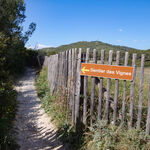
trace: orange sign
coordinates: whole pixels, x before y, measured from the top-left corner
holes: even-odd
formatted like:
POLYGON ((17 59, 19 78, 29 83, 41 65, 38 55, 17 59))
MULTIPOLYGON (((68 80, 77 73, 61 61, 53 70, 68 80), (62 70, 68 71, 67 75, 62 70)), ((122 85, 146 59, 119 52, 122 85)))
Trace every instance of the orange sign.
POLYGON ((116 79, 129 80, 133 80, 133 67, 123 66, 118 66, 108 65, 96 64, 82 63, 81 66, 81 75, 92 76, 98 77, 111 78, 116 79))

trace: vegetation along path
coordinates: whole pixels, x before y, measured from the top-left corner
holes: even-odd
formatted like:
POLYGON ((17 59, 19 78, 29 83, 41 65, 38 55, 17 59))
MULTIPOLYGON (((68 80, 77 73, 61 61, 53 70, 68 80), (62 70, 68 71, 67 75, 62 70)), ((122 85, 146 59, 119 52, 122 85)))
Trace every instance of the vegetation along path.
POLYGON ((18 83, 16 87, 16 88, 18 92, 18 111, 16 117, 15 130, 16 132, 17 142, 20 147, 20 150, 65 150, 65 148, 57 138, 55 126, 51 123, 49 116, 48 115, 44 113, 44 109, 42 108, 41 107, 40 100, 37 96, 37 95, 34 84, 35 76, 35 70, 30 68, 27 68, 24 75, 18 83))

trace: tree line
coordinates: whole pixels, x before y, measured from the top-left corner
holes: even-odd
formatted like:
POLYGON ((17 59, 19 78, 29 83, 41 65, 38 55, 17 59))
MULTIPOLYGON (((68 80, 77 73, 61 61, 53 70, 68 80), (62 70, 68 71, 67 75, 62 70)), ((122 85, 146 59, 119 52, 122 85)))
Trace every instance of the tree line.
POLYGON ((0 0, 0 149, 13 149, 12 147, 14 144, 10 135, 9 132, 10 129, 12 124, 11 123, 15 116, 16 106, 16 98, 17 94, 14 89, 14 80, 18 75, 24 71, 24 67, 26 63, 26 59, 29 59, 30 55, 35 55, 35 53, 31 51, 28 51, 25 47, 25 45, 29 38, 35 30, 36 29, 36 25, 35 23, 31 23, 27 31, 23 33, 23 28, 22 24, 25 20, 26 16, 25 15, 25 5, 24 0, 0 0))

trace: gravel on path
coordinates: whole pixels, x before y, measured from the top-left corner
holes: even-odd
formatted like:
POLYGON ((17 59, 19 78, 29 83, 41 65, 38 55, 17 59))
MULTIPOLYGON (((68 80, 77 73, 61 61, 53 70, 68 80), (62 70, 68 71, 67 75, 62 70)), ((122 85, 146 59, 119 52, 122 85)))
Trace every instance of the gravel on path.
POLYGON ((41 108, 40 99, 38 98, 36 90, 34 85, 35 77, 35 70, 30 68, 26 68, 25 74, 23 76, 19 81, 16 86, 16 90, 18 91, 18 95, 17 99, 18 103, 18 110, 16 116, 16 121, 14 127, 18 144, 20 148, 20 150, 66 150, 65 146, 58 140, 56 132, 57 132, 56 128, 55 127, 51 122, 51 120, 49 116, 45 113, 43 108, 41 108))

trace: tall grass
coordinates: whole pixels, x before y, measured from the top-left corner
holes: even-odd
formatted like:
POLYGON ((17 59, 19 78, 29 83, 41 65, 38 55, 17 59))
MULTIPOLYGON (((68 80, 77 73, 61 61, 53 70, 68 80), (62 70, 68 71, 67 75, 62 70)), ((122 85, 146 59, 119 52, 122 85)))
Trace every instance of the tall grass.
POLYGON ((61 127, 64 122, 67 122, 67 110, 66 99, 65 94, 61 93, 61 97, 60 94, 59 96, 60 92, 56 93, 55 95, 51 96, 50 91, 48 84, 47 75, 47 68, 43 68, 43 69, 37 77, 36 80, 36 86, 38 94, 39 98, 40 97, 43 108, 45 109, 46 113, 50 114, 50 115, 52 119, 55 123, 58 126, 56 127, 61 127))
POLYGON ((150 136, 146 135, 145 136, 145 132, 138 130, 137 130, 134 128, 127 130, 124 127, 120 126, 119 127, 109 124, 111 125, 107 125, 105 121, 101 120, 103 121, 99 121, 91 127, 89 127, 89 132, 86 133, 86 139, 85 144, 83 149, 90 150, 149 150, 150 146, 150 136))
MULTIPOLYGON (((148 87, 148 83, 150 76, 150 68, 145 68, 144 78, 143 91, 143 100, 142 115, 141 126, 144 130, 146 123, 147 112, 148 106, 148 95, 149 91, 148 87)), ((137 72, 135 86, 134 103, 134 123, 135 126, 136 124, 138 109, 139 98, 140 86, 140 68, 137 68, 137 72)), ((126 81, 126 101, 125 99, 126 104, 125 108, 126 118, 126 122, 129 122, 130 117, 129 117, 130 99, 130 91, 131 81, 126 81)), ((121 114, 122 103, 123 97, 123 92, 124 82, 123 80, 119 80, 119 87, 118 104, 118 114, 121 114)), ((95 87, 95 122, 97 118, 97 109, 98 101, 99 89, 97 84, 95 87)), ((111 81, 110 94, 113 99, 114 99, 115 91, 115 79, 112 79, 111 81)), ((90 105, 91 89, 91 77, 89 77, 88 80, 88 101, 90 105)), ((107 86, 107 79, 104 78, 103 81, 103 87, 106 88, 107 86)), ((103 111, 102 113, 104 113, 105 101, 103 98, 102 112, 103 111)), ((112 122, 112 115, 113 111, 110 107, 110 119, 112 122)), ((120 121, 119 115, 118 118, 117 122, 120 123, 121 119, 120 121)), ((88 113, 87 115, 89 116, 90 109, 89 111, 88 109, 88 113)))
MULTIPOLYGON (((59 137, 63 142, 68 143, 76 150, 80 149, 85 150, 107 150, 105 149, 114 150, 121 150, 119 149, 127 150, 131 150, 133 149, 138 150, 142 149, 144 150, 148 150, 150 146, 150 136, 146 135, 144 131, 133 128, 131 130, 127 130, 126 127, 122 126, 113 126, 112 124, 108 125, 103 121, 97 121, 97 114, 95 114, 95 124, 92 126, 88 128, 83 128, 77 133, 76 133, 74 128, 70 123, 70 119, 68 116, 70 115, 67 106, 67 98, 66 93, 62 93, 60 88, 59 93, 55 93, 52 97, 50 94, 50 90, 48 85, 47 74, 47 69, 43 68, 39 75, 37 76, 36 81, 36 85, 38 93, 39 98, 40 97, 42 105, 47 113, 50 115, 53 121, 56 125, 58 129, 58 133, 59 137)), ((137 75, 135 91, 135 100, 134 105, 138 104, 139 79, 139 75, 137 75)), ((128 81, 127 84, 127 92, 126 90, 127 97, 126 101, 127 105, 126 108, 126 112, 130 111, 129 110, 129 107, 130 101, 128 97, 130 96, 130 81, 128 81)), ((123 85, 123 81, 120 81, 119 96, 119 100, 118 104, 121 106, 122 101, 123 85)), ((147 103, 147 99, 148 89, 147 85, 144 84, 144 91, 143 95, 147 98, 143 100, 143 104, 146 105, 147 103)), ((115 84, 114 85, 115 80, 111 80, 111 96, 113 97, 114 96, 114 92, 115 84)), ((89 78, 88 94, 89 96, 88 103, 90 104, 91 83, 91 79, 89 78)), ((96 89, 95 102, 97 102, 97 100, 99 90, 97 86, 96 89)), ((104 87, 106 87, 107 80, 105 78, 104 81, 104 87)), ((143 82, 147 83, 147 79, 143 82)))
POLYGON ((36 87, 38 94, 39 98, 40 97, 42 105, 45 110, 45 112, 49 114, 53 122, 56 126, 58 130, 57 134, 58 134, 59 139, 63 142, 68 144, 71 149, 77 150, 81 147, 84 140, 83 131, 85 130, 80 130, 80 132, 76 133, 75 130, 74 126, 71 125, 70 114, 69 110, 68 112, 67 97, 67 93, 65 92, 61 92, 63 91, 60 87, 59 92, 58 92, 52 95, 50 93, 50 89, 48 85, 47 74, 47 68, 43 68, 39 75, 37 75, 36 80, 36 87))

